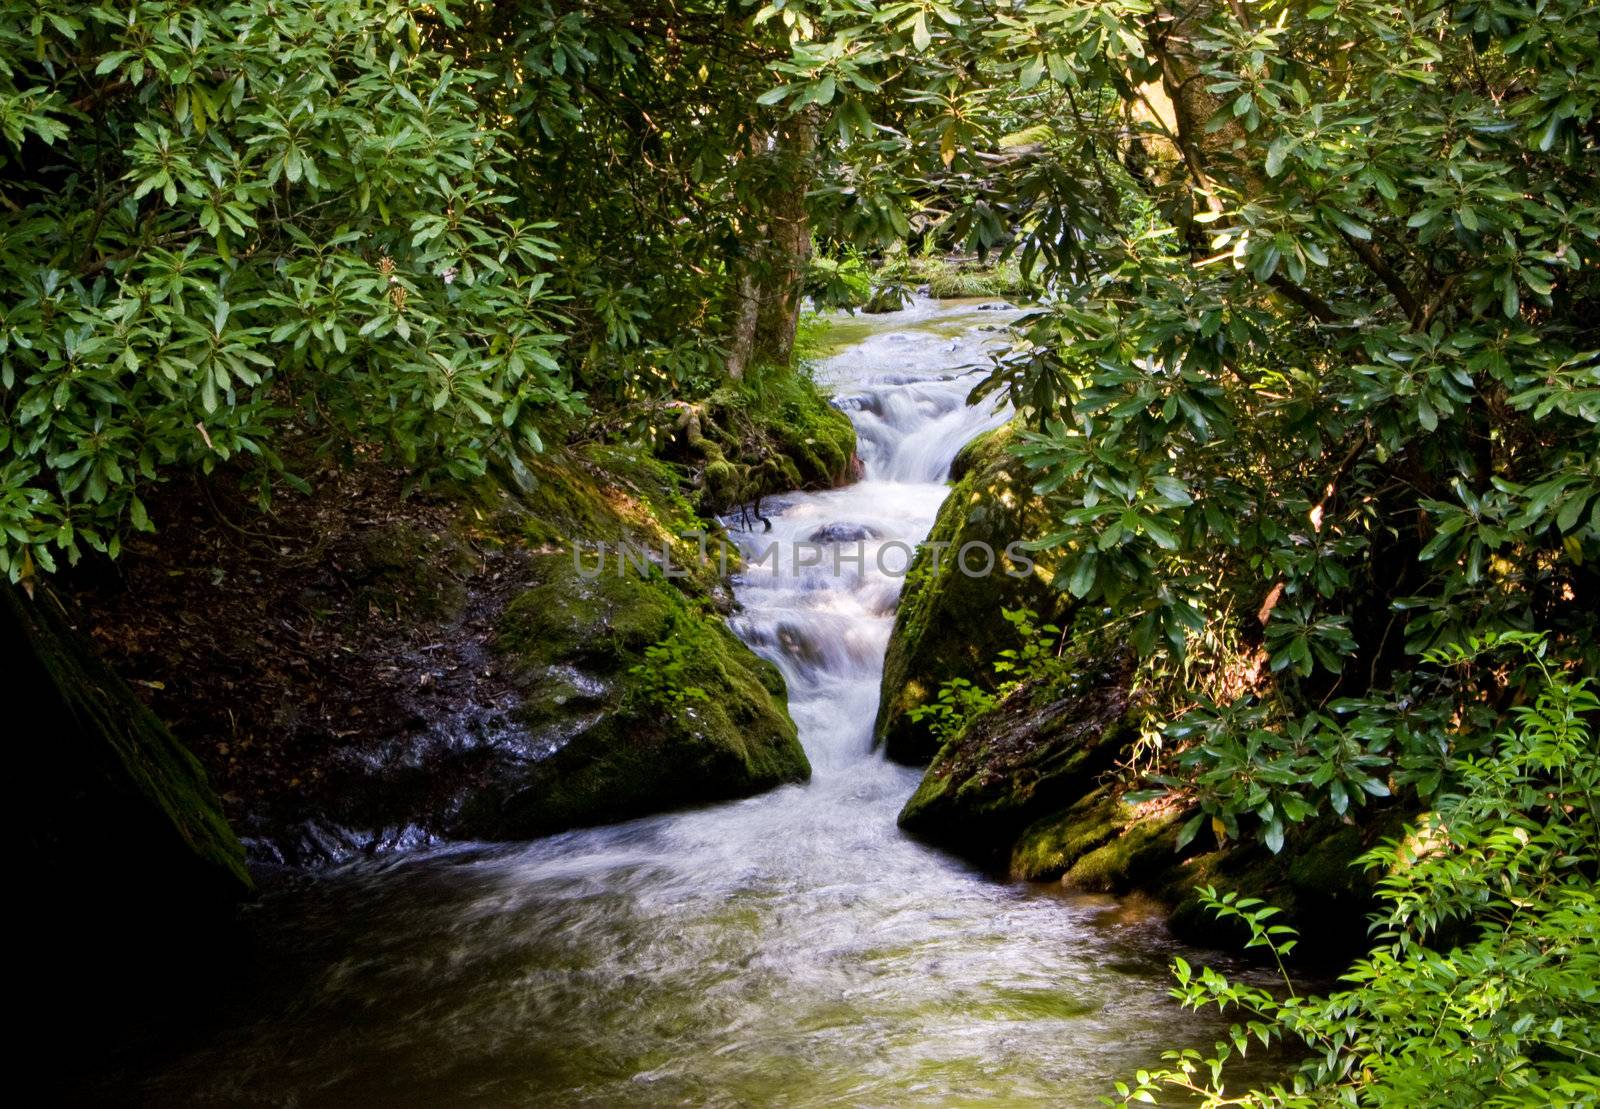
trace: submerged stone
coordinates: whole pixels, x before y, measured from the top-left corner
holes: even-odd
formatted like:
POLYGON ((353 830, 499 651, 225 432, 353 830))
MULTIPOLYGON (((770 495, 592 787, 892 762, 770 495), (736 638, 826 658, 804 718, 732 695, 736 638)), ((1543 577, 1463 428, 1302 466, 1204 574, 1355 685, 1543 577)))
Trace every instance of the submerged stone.
POLYGON ((881 532, 877 529, 867 525, 844 523, 829 523, 809 534, 809 541, 820 543, 848 543, 881 538, 881 532))

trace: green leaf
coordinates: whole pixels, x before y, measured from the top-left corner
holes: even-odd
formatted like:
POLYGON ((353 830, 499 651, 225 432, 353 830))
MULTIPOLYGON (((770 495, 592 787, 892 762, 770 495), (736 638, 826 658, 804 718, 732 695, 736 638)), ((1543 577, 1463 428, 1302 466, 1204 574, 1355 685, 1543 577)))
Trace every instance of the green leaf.
POLYGON ((1087 597, 1092 590, 1096 581, 1098 557, 1093 551, 1080 556, 1075 563, 1068 582, 1068 589, 1072 595, 1081 599, 1087 597))

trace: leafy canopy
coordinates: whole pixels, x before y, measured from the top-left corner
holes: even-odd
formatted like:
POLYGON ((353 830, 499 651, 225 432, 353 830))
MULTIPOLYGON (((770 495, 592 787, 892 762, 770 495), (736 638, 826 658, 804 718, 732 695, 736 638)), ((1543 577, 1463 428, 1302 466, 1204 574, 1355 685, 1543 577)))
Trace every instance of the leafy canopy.
MULTIPOLYGON (((657 397, 706 394, 722 382, 735 320, 756 295, 783 306, 795 261, 770 245, 773 199, 804 194, 804 163, 772 152, 779 113, 755 104, 779 38, 752 25, 744 5, 698 0, 650 5, 569 0, 415 5, 405 0, 247 0, 39 3, 0 0, 0 165, 9 181, 0 215, 0 414, 0 567, 14 580, 93 550, 115 554, 126 531, 152 526, 141 492, 170 475, 229 464, 257 481, 262 498, 315 448, 340 454, 382 451, 420 476, 472 477, 571 428, 590 403, 607 407, 603 427, 647 423, 657 397)), ((792 331, 792 313, 754 322, 792 331)), ((787 356, 784 342, 756 350, 787 356)))
POLYGON ((1105 614, 1104 636, 1135 643, 1170 715, 1156 778, 1200 803, 1187 836, 1212 819, 1226 836, 1254 835, 1276 851, 1293 824, 1399 791, 1427 799, 1447 780, 1451 752, 1481 743, 1500 707, 1420 654, 1493 627, 1548 631, 1556 650, 1593 668, 1600 545, 1600 8, 1583 0, 1351 0, 1172 6, 1134 0, 861 3, 773 3, 762 13, 796 38, 774 99, 809 112, 823 109, 838 158, 830 186, 839 233, 883 237, 926 217, 973 246, 1005 248, 1053 290, 974 395, 1009 398, 1033 426, 1020 448, 1059 526, 1037 542, 1064 554, 1063 587, 1105 614))
MULTIPOLYGON (((536 443, 535 415, 577 403, 553 352, 561 335, 544 268, 553 255, 544 226, 515 214, 506 181, 512 152, 473 96, 475 75, 423 40, 416 9, 397 0, 194 4, 153 0, 134 4, 0 5, 0 154, 10 183, 0 225, 0 273, 10 293, 0 314, 0 532, 0 566, 15 579, 88 547, 115 553, 123 528, 150 526, 137 489, 170 466, 210 468, 244 454, 277 468, 274 433, 289 421, 334 440, 383 441, 404 461, 437 460, 458 477, 482 471, 494 451, 509 441, 536 443)), ((448 7, 432 15, 449 26, 448 7)))

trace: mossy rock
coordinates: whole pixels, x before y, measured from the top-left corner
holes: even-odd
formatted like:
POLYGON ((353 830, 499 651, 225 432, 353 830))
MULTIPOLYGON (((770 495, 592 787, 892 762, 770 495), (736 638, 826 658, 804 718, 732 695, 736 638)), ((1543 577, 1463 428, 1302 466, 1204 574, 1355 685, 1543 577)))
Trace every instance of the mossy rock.
POLYGON ((1031 477, 1008 449, 1017 434, 1012 424, 980 437, 963 449, 951 467, 955 485, 907 572, 885 661, 875 735, 891 759, 914 765, 927 764, 939 746, 927 723, 911 720, 910 711, 935 699, 942 683, 962 677, 982 687, 992 678, 992 662, 1000 650, 1014 646, 1014 629, 1002 618, 1002 609, 1029 608, 1046 622, 1062 620, 1070 610, 1069 595, 1054 588, 1054 562, 1040 554, 1027 557, 1034 565, 1004 555, 1009 544, 1038 537, 1048 528, 1049 518, 1043 503, 1031 491, 1031 477), (961 548, 969 542, 986 542, 997 556, 993 572, 981 577, 964 574, 958 563, 961 548))
POLYGON ((1112 672, 1083 681, 1083 689, 1063 696, 1033 684, 1023 685, 989 711, 978 716, 938 752, 918 788, 899 815, 902 828, 933 840, 952 844, 972 855, 1007 850, 1023 828, 1040 816, 1066 806, 1094 789, 1097 777, 1112 765, 1134 736, 1125 674, 1112 672))
POLYGON ((1071 888, 1095 892, 1125 893, 1135 889, 1158 887, 1183 861, 1176 844, 1185 813, 1168 811, 1130 820, 1117 835, 1095 848, 1082 854, 1068 867, 1062 878, 1062 884, 1071 888))
POLYGON ((648 539, 671 535, 694 525, 698 520, 675 467, 636 447, 591 444, 511 460, 500 482, 514 494, 517 529, 533 544, 565 544, 575 539, 592 540, 648 539))
POLYGON ((575 546, 589 566, 604 558, 614 562, 624 559, 665 561, 687 577, 682 588, 714 599, 724 610, 732 604, 715 555, 705 560, 693 535, 708 534, 708 542, 716 542, 715 530, 699 516, 684 490, 681 469, 635 447, 591 445, 517 460, 499 477, 510 493, 508 501, 485 506, 495 514, 493 530, 514 535, 538 551, 566 551, 569 559, 575 546))
MULTIPOLYGON (((748 794, 808 776, 809 767, 786 709, 782 675, 732 636, 719 614, 732 604, 715 548, 705 558, 694 533, 707 531, 685 491, 682 469, 635 448, 590 444, 507 461, 496 482, 467 489, 457 521, 461 542, 506 550, 505 571, 516 580, 474 600, 473 618, 490 624, 488 666, 494 707, 462 755, 463 770, 447 784, 432 825, 446 835, 483 839, 518 839, 748 794), (657 665, 670 647, 670 666, 657 665)), ((386 534, 363 556, 378 581, 397 572, 408 536, 386 534)))
POLYGON ((517 669, 540 668, 563 662, 595 662, 608 669, 666 636, 675 617, 686 610, 683 596, 657 579, 658 570, 616 560, 588 564, 581 554, 538 555, 536 572, 541 580, 512 600, 499 624, 498 646, 517 669))
POLYGON ((1178 834, 1191 811, 1150 803, 1132 807, 1121 800, 1119 784, 1107 783, 1061 811, 1036 821, 1019 835, 1011 851, 1011 876, 1028 880, 1060 879, 1067 888, 1124 894, 1135 890, 1152 894, 1170 906, 1169 925, 1180 939, 1206 946, 1240 950, 1250 935, 1239 921, 1220 920, 1203 905, 1197 891, 1204 886, 1259 899, 1284 911, 1280 922, 1294 926, 1302 937, 1295 956, 1303 962, 1339 962, 1364 949, 1366 916, 1373 910, 1376 876, 1352 864, 1377 842, 1400 831, 1401 821, 1396 813, 1383 813, 1359 827, 1329 816, 1292 830, 1281 853, 1275 855, 1253 841, 1217 844, 1208 828, 1181 850, 1177 845, 1178 834))
MULTIPOLYGON (((0 638, 12 645, 8 653, 22 673, 9 675, 27 695, 42 762, 60 762, 61 773, 76 780, 48 783, 87 801, 99 795, 92 818, 99 823, 110 811, 122 810, 130 825, 118 828, 116 838, 124 851, 143 836, 145 855, 133 855, 133 866, 165 866, 193 872, 196 884, 213 888, 224 898, 245 893, 252 887, 242 850, 198 761, 108 668, 88 652, 45 596, 29 602, 8 584, 0 583, 0 638)), ((33 781, 24 792, 35 798, 47 783, 33 781)), ((52 837, 47 826, 33 832, 52 837)))
POLYGON ((1012 846, 1009 874, 1017 880, 1057 880, 1081 858, 1119 836, 1134 818, 1131 809, 1120 801, 1116 785, 1105 784, 1084 795, 1063 811, 1041 818, 1025 829, 1012 846))
POLYGON ((705 399, 686 419, 674 454, 699 475, 699 511, 720 514, 748 501, 791 490, 832 488, 849 480, 855 473, 856 436, 854 426, 806 373, 789 366, 755 366, 742 382, 724 387, 705 399))
POLYGON ((535 561, 536 583, 509 606, 499 622, 496 648, 524 694, 516 717, 526 736, 517 762, 496 772, 493 782, 462 812, 462 833, 489 838, 521 838, 751 794, 809 777, 809 765, 784 707, 784 684, 777 669, 748 650, 699 599, 654 569, 608 566, 598 576, 586 577, 569 553, 540 555, 535 561))

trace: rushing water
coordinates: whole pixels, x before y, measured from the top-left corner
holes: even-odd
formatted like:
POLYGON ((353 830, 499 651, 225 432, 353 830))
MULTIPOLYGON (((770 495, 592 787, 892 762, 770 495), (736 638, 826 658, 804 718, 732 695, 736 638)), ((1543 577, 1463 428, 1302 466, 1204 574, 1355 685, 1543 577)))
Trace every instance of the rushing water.
POLYGON ((784 565, 750 570, 737 582, 739 635, 784 670, 795 720, 814 767, 813 781, 747 800, 504 847, 470 847, 357 865, 267 898, 255 912, 266 971, 228 1025, 152 1084, 152 1101, 316 1105, 743 1106, 1094 1105, 1114 1078, 1151 1063, 1173 1042, 1209 1041, 1210 1028, 1166 999, 1171 945, 1157 920, 1127 903, 999 882, 898 833, 894 819, 919 774, 885 762, 869 748, 881 667, 905 554, 896 546, 923 538, 946 492, 944 478, 956 450, 998 416, 962 403, 985 343, 1009 312, 922 303, 874 322, 820 369, 859 428, 865 479, 845 488, 768 500, 772 529, 740 536, 752 551, 778 540, 784 565), (790 546, 831 525, 868 534, 866 565, 794 567, 790 546))

